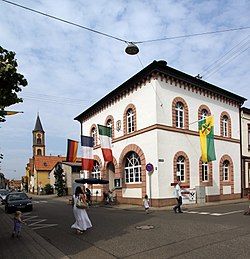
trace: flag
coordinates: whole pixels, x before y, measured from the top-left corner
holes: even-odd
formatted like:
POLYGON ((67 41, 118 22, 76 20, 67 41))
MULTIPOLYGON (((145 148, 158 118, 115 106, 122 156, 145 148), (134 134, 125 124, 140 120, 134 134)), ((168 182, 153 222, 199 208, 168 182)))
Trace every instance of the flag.
POLYGON ((93 137, 85 136, 82 135, 81 138, 81 144, 83 152, 82 161, 82 170, 85 170, 92 171, 94 164, 93 153, 94 139, 93 137))
POLYGON ((3 116, 14 115, 18 113, 24 113, 20 111, 10 111, 0 110, 0 116, 3 116))
POLYGON ((75 140, 68 139, 67 148, 67 156, 66 161, 69 162, 76 162, 77 157, 78 141, 73 141, 75 140))
POLYGON ((111 127, 101 126, 103 125, 98 125, 98 129, 99 133, 101 147, 104 159, 104 161, 113 161, 113 157, 111 147, 112 129, 111 127))
POLYGON ((201 145, 202 161, 205 162, 209 162, 215 160, 216 160, 215 150, 214 145, 214 118, 213 116, 209 116, 203 119, 198 122, 199 128, 200 141, 201 145))

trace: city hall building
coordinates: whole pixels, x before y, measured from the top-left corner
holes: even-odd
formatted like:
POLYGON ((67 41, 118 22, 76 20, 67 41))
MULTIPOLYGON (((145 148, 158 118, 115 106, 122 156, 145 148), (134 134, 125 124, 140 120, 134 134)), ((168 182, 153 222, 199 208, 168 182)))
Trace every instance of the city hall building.
POLYGON ((142 205, 142 198, 147 194, 150 198, 153 206, 161 206, 170 205, 176 202, 173 193, 175 183, 178 175, 186 189, 194 189, 204 185, 206 201, 212 201, 241 198, 241 158, 240 135, 240 108, 246 99, 202 80, 184 73, 168 66, 166 61, 154 61, 146 67, 90 107, 75 118, 80 124, 81 135, 94 136, 94 169, 89 176, 101 178, 110 180, 108 185, 94 185, 93 192, 101 197, 103 192, 109 189, 115 191, 118 202, 142 205), (200 142, 198 131, 198 120, 210 115, 214 115, 214 140, 216 160, 208 163, 203 163, 201 159, 200 142), (97 128, 97 124, 105 125, 112 128, 112 142, 113 162, 104 163, 101 150, 97 128))

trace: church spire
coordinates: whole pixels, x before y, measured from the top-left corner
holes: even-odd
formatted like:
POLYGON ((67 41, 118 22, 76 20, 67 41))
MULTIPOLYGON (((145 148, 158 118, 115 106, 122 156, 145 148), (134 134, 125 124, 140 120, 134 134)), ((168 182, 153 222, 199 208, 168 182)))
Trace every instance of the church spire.
POLYGON ((37 118, 34 130, 33 131, 33 132, 38 131, 43 132, 44 134, 44 132, 40 119, 39 114, 37 114, 37 118))
POLYGON ((40 119, 39 114, 37 114, 37 117, 35 127, 33 131, 32 130, 33 136, 33 156, 37 155, 44 156, 45 156, 45 131, 43 129, 40 119))

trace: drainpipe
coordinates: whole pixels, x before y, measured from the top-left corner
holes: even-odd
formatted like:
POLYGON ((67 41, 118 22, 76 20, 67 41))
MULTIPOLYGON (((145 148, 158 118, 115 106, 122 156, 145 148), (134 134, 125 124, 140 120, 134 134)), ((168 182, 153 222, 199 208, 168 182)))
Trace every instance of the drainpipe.
POLYGON ((242 152, 243 154, 242 141, 242 125, 241 116, 242 118, 241 113, 241 108, 239 108, 239 118, 240 134, 240 163, 241 179, 241 198, 245 197, 244 196, 244 192, 245 180, 245 171, 243 169, 246 167, 243 164, 243 156, 242 152))

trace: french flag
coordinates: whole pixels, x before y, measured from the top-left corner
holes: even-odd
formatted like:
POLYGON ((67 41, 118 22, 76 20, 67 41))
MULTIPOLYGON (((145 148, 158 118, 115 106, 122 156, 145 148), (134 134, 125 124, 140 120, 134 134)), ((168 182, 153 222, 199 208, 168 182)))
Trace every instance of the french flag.
POLYGON ((93 137, 85 136, 82 135, 81 138, 81 144, 83 152, 82 161, 82 170, 85 170, 92 171, 94 164, 93 155, 93 151, 94 141, 93 137))

